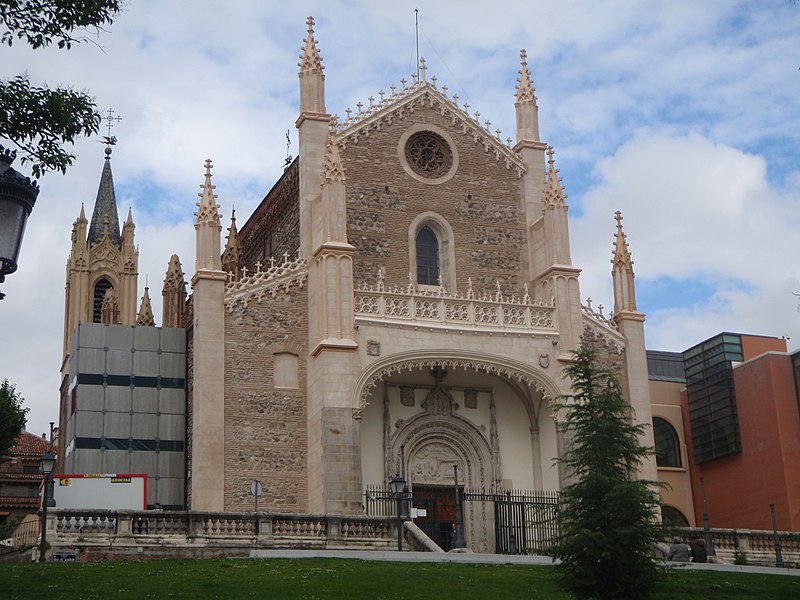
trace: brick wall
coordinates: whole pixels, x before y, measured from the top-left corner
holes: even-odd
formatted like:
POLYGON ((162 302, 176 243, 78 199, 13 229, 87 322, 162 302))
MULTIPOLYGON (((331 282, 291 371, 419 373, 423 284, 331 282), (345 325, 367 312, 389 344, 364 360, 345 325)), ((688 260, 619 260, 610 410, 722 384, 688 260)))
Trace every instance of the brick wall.
POLYGON ((254 297, 245 308, 238 303, 232 313, 226 313, 225 332, 225 511, 251 511, 254 507, 254 499, 249 490, 251 481, 258 480, 264 484, 263 494, 259 499, 259 509, 281 512, 301 512, 307 510, 307 467, 306 366, 308 330, 306 289, 295 286, 286 291, 282 288, 273 299, 268 293, 260 303, 254 297), (298 357, 298 388, 276 388, 273 379, 273 356, 277 353, 291 353, 298 357))
POLYGON ((475 290, 496 291, 496 281, 500 280, 504 291, 519 294, 527 271, 526 239, 520 179, 515 168, 507 169, 505 164, 450 124, 438 111, 426 108, 406 114, 355 142, 349 139, 342 153, 347 179, 348 239, 357 249, 354 268, 355 284, 375 283, 379 267, 385 267, 387 285, 407 285, 409 269, 409 228, 416 216, 432 210, 445 218, 453 230, 458 291, 464 292, 471 276, 475 290), (430 122, 451 135, 459 156, 458 171, 449 181, 438 185, 423 183, 409 176, 402 167, 398 147, 399 138, 410 126, 430 122))

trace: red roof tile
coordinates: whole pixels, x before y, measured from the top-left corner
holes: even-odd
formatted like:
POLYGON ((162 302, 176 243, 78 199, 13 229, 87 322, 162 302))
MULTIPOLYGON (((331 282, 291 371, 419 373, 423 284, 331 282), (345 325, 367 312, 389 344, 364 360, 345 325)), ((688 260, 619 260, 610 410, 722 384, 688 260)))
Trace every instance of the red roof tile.
POLYGON ((37 435, 25 431, 17 439, 16 444, 11 448, 10 453, 13 456, 20 456, 24 455, 33 456, 41 456, 50 449, 50 445, 48 441, 37 435))

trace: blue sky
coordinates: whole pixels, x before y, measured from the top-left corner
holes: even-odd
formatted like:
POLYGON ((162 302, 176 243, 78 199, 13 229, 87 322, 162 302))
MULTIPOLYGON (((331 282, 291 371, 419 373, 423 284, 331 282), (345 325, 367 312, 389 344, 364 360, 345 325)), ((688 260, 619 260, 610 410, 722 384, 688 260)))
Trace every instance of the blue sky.
MULTIPOLYGON (((650 349, 682 350, 722 330, 791 337, 790 348, 798 347, 800 275, 796 244, 800 225, 800 43, 800 5, 790 0, 734 1, 525 1, 315 2, 241 1, 224 5, 206 0, 132 0, 108 31, 68 51, 3 48, 0 77, 26 70, 34 82, 63 83, 90 90, 101 108, 113 108, 123 119, 112 132, 120 139, 112 158, 120 216, 132 207, 140 253, 140 296, 147 276, 159 320, 161 283, 170 255, 177 251, 188 274, 194 270, 192 216, 206 157, 214 160, 214 180, 226 218, 235 204, 240 226, 280 174, 285 156, 285 134, 288 128, 296 155, 297 64, 309 14, 316 16, 316 34, 325 64, 328 110, 339 114, 409 76, 414 68, 414 7, 420 8, 420 51, 437 81, 508 135, 514 136, 514 94, 521 48, 526 48, 539 102, 542 139, 555 146, 557 164, 569 197, 573 262, 582 269, 582 296, 610 308, 610 266, 616 211, 621 209, 634 263, 640 309, 647 313, 646 334, 650 349)), ((102 145, 92 138, 75 145, 78 161, 66 176, 47 175, 26 233, 19 270, 1 288, 8 296, 0 305, 0 376, 16 382, 31 408, 29 430, 41 433, 57 415, 58 370, 61 358, 64 276, 71 226, 83 203, 91 211, 103 162, 102 145)))

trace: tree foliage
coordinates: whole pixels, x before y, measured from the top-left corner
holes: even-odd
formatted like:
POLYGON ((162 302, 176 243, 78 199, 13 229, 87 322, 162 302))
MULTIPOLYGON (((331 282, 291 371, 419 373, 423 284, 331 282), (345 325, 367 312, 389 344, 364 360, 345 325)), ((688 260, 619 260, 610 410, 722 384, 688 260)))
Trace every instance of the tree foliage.
POLYGON ((559 567, 562 584, 580 598, 608 599, 617 598, 647 598, 660 571, 652 556, 653 545, 663 537, 663 531, 656 519, 660 499, 653 482, 635 479, 637 467, 652 450, 639 442, 646 427, 630 421, 630 407, 623 396, 620 384, 613 372, 598 367, 595 351, 584 344, 574 355, 574 362, 565 369, 572 381, 573 394, 556 407, 565 414, 564 422, 572 444, 561 460, 573 482, 562 491, 563 508, 559 515, 561 535, 555 554, 562 561, 559 567))
POLYGON ((22 406, 24 400, 16 390, 15 386, 5 379, 0 384, 0 463, 8 458, 10 449, 14 446, 16 440, 23 431, 26 421, 26 415, 29 409, 22 406))
MULTIPOLYGON (((101 118, 93 99, 86 93, 62 86, 52 88, 32 86, 26 73, 7 80, 0 80, 0 137, 10 141, 26 154, 20 159, 23 164, 29 162, 34 176, 39 177, 52 170, 63 172, 73 163, 75 156, 63 148, 63 144, 72 144, 79 136, 91 136, 98 131, 101 118)), ((110 25, 121 9, 121 0, 0 0, 0 44, 11 46, 16 39, 22 40, 36 50, 54 44, 61 48, 69 49, 73 43, 85 41, 86 37, 79 34, 89 28, 110 25)))

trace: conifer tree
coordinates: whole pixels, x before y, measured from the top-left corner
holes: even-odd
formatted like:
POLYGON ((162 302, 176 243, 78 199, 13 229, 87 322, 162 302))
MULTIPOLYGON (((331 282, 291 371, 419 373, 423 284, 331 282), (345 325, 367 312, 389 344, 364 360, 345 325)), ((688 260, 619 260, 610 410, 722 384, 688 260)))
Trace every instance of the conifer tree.
POLYGON ((556 407, 562 413, 571 444, 561 461, 573 482, 563 490, 561 497, 563 507, 559 515, 561 534, 554 555, 562 561, 558 569, 564 587, 583 599, 647 599, 660 572, 652 553, 654 544, 662 538, 663 532, 655 517, 661 501, 653 482, 635 479, 637 467, 652 450, 642 445, 640 441, 645 425, 631 423, 631 406, 625 401, 620 384, 613 372, 599 366, 595 351, 584 343, 573 355, 575 361, 565 369, 572 382, 573 393, 556 407))

